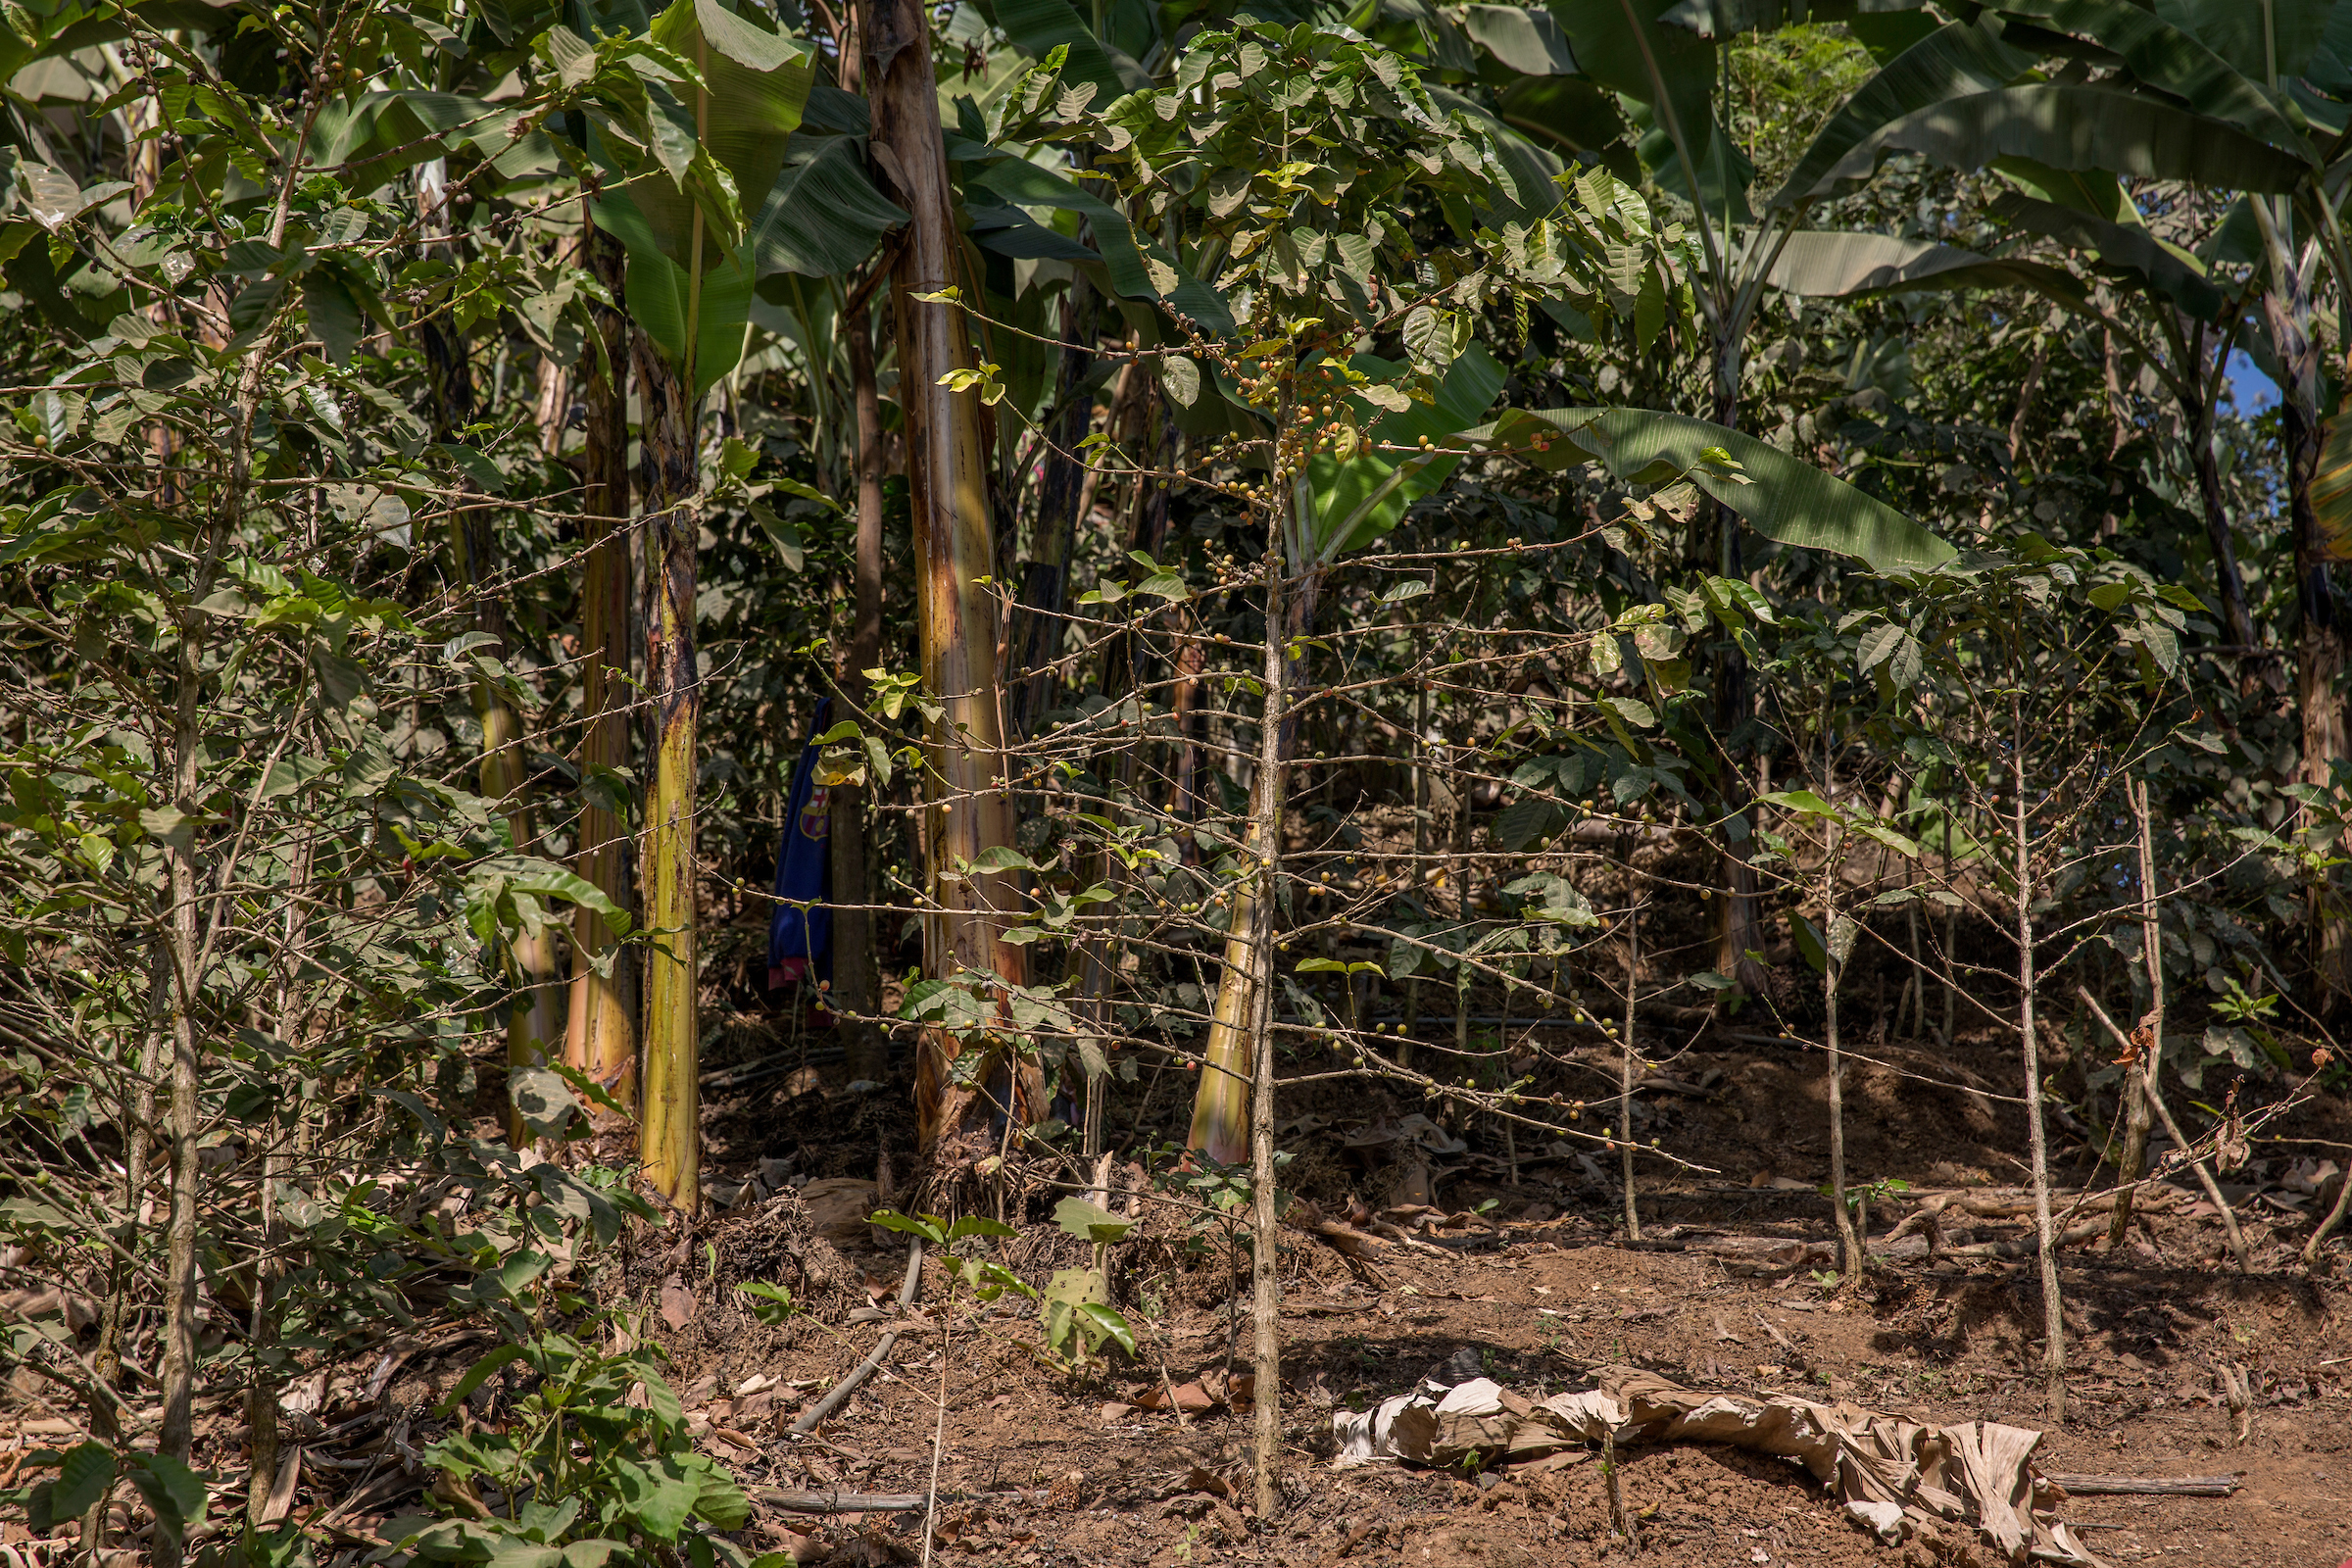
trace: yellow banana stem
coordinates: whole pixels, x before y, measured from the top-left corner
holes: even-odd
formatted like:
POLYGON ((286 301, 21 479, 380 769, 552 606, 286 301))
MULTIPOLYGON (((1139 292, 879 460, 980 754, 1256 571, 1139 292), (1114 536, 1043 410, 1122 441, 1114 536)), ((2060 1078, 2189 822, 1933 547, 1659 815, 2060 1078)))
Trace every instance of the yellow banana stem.
POLYGON ((649 942, 645 958, 643 1099, 639 1154, 648 1186, 690 1215, 700 1207, 699 1034, 696 888, 697 751, 700 695, 695 647, 698 539, 695 424, 687 388, 640 331, 633 356, 643 413, 641 434, 654 476, 646 532, 653 609, 648 618, 646 665, 654 708, 653 777, 647 800, 642 872, 649 942))

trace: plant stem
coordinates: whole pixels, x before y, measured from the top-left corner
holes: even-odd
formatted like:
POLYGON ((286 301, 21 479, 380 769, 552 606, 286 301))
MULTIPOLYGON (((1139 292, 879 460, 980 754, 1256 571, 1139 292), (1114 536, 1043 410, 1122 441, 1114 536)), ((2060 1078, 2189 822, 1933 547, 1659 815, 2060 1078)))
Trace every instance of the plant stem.
POLYGON ((1636 1032, 1640 956, 1640 932, 1641 905, 1637 900, 1626 918, 1628 964, 1619 1084, 1618 1126, 1625 1213, 1629 1241, 1638 1242, 1642 1239, 1636 1176, 1636 1156, 1631 1118, 1637 1062, 1636 1032))
POLYGON ((1265 703, 1261 731, 1255 836, 1258 856, 1254 943, 1256 1040, 1250 1132, 1252 1178, 1252 1228, 1253 1426, 1256 1510, 1260 1530, 1269 1529, 1278 1503, 1281 1438, 1279 1289, 1277 1274, 1278 1207, 1274 1161, 1275 1055, 1273 1047, 1274 913, 1280 868, 1288 658, 1284 643, 1284 529, 1270 530, 1264 567, 1266 604, 1264 660, 1265 703))
MULTIPOLYGON (((1454 1041, 1457 1067, 1467 1070, 1469 1056, 1468 1016, 1473 968, 1470 960, 1472 905, 1470 881, 1471 801, 1467 766, 1457 765, 1453 866, 1456 883, 1457 925, 1456 942, 1457 963, 1455 973, 1456 1006, 1454 1041)), ((1466 758, 1473 735, 1466 729, 1460 754, 1466 758)))
MULTIPOLYGON (((1840 940, 1838 887, 1842 837, 1834 818, 1825 831, 1824 895, 1824 984, 1829 1149, 1833 1208, 1841 1250, 1842 1272, 1847 1283, 1859 1283, 1863 1269, 1862 1245, 1855 1216, 1847 1198, 1842 1097, 1842 1066, 1838 1001, 1846 948, 1840 940)), ((1825 690, 1822 737, 1825 798, 1834 808, 1837 800, 1835 760, 1828 725, 1828 695, 1825 690)))
POLYGON ((2052 1423, 2064 1423, 2066 1403, 2066 1352, 2063 1305, 2056 1251, 2057 1238, 2052 1214, 2038 1055, 2032 869, 2025 753, 2026 744, 2022 693, 2013 687, 2011 694, 2011 766, 2014 808, 2016 902, 2015 906, 2022 1063, 2029 1133, 2031 1171, 2045 1322, 2044 1378, 2047 1406, 2052 1423))
POLYGON ((2328 1238, 2344 1220, 2348 1209, 2352 1209, 2352 1173, 2340 1178, 2337 1197, 2329 1212, 2317 1227, 2303 1250, 2302 1261, 2307 1271, 2317 1266, 2322 1249, 2328 1238))
MULTIPOLYGON (((1939 1044, 1946 1050, 1950 1049, 1956 1026, 1957 986, 1956 973, 1956 948, 1958 906, 1956 901, 1946 906, 1941 963, 1943 973, 1942 1023, 1939 1044)), ((1953 821, 1954 767, 1948 762, 1944 770, 1943 808, 1941 825, 1942 847, 1942 886, 1948 893, 1952 886, 1954 826, 1953 821)))
MULTIPOLYGON (((982 581, 999 570, 979 392, 943 385, 943 378, 973 368, 970 322, 960 305, 931 298, 957 281, 960 240, 943 141, 928 11, 915 0, 872 0, 864 15, 873 147, 886 151, 897 200, 912 217, 891 271, 910 514, 919 674, 938 709, 926 727, 927 886, 932 903, 925 921, 925 973, 932 979, 975 976, 999 1006, 1006 989, 1026 983, 1025 948, 999 938, 1021 902, 1015 873, 957 869, 1014 842, 997 664, 999 610, 982 581)), ((997 1030, 926 1031, 918 1048, 916 1095, 920 1140, 935 1183, 973 1168, 1003 1142, 997 1130, 1044 1113, 1043 1069, 1004 1044, 997 1030), (978 1065, 960 1060, 967 1051, 988 1054, 978 1065)))
POLYGON ((692 1214, 700 1207, 699 944, 697 905, 698 738, 701 699, 696 631, 699 533, 697 417, 688 387, 641 328, 633 334, 634 367, 640 396, 650 607, 645 625, 647 684, 651 687, 653 778, 646 802, 642 865, 646 924, 656 932, 645 952, 643 1084, 640 1152, 647 1182, 675 1207, 692 1214))
POLYGON ((944 1432, 948 1403, 952 1363, 952 1343, 950 1330, 954 1320, 955 1296, 952 1287, 949 1298, 942 1306, 942 1365, 926 1505, 921 1568, 930 1568, 936 1537, 936 1520, 940 1473, 944 1451, 944 1432))
POLYGON ((2126 1127, 2118 1173, 2120 1187, 2114 1207, 2107 1244, 2110 1252, 2123 1247, 2132 1213, 2133 1187, 2143 1169, 2151 1124, 2151 1103, 2144 1088, 2159 1081, 2166 998, 2163 974, 2151 823, 2145 782, 2130 777, 2125 783, 2137 829, 2139 893, 2142 955, 2151 989, 2151 1006, 2142 1026, 2148 1037, 2145 1049, 2131 1052, 2122 1094, 2126 1127))
MULTIPOLYGON (((166 1314, 158 1452, 185 1463, 191 1451, 197 1352, 195 1317, 200 1166, 197 1157, 200 1127, 198 1041, 193 1013, 199 994, 199 884, 192 824, 163 840, 170 906, 170 1088, 168 1132, 171 1192, 167 1227, 166 1314)), ((203 747, 199 660, 194 638, 205 617, 193 612, 180 619, 173 732, 173 806, 193 819, 201 808, 198 792, 203 747)), ((178 1568, 183 1543, 159 1523, 153 1554, 158 1568, 178 1568)))
MULTIPOLYGON (((1408 893, 1418 895, 1423 869, 1422 862, 1427 851, 1430 788, 1427 743, 1429 701, 1427 670, 1422 666, 1427 656, 1425 636, 1417 623, 1412 638, 1414 681, 1414 726, 1411 745, 1413 792, 1413 853, 1408 893)), ((1406 978, 1404 1036, 1396 1050, 1399 1065, 1411 1067, 1419 1013, 1420 984, 1418 978, 1406 978)))

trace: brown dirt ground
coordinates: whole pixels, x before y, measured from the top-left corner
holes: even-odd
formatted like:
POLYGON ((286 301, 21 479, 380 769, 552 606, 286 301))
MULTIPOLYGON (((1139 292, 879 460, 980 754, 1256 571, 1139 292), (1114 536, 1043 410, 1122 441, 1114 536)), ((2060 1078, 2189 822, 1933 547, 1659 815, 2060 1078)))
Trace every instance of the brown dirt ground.
MULTIPOLYGON (((667 1341, 688 1404, 752 1445, 709 1439, 751 1487, 922 1493, 945 1386, 939 1551, 997 1562, 1170 1568, 1212 1561, 1491 1568, 1633 1560, 1611 1538, 1597 1461, 1532 1478, 1330 1467, 1330 1412, 1370 1406, 1450 1360, 1540 1396, 1607 1363, 1634 1363, 1691 1385, 1827 1396, 1925 1421, 1996 1420, 2044 1431, 2044 1470, 2152 1476, 2234 1474, 2243 1485, 2226 1500, 2083 1495, 2063 1510, 2108 1561, 2330 1568, 2352 1558, 2352 1297, 2338 1273, 2308 1277, 2290 1262, 2311 1222, 2275 1195, 2283 1154, 2231 1175, 2256 1259, 2250 1276, 2227 1268, 2218 1220, 2181 1183, 2117 1257, 2092 1242, 2065 1254, 2072 1408, 2056 1427, 2041 1408, 2039 1291, 2031 1255, 1906 1257, 1849 1293, 1701 1250, 1711 1237, 1826 1239, 1829 1205, 1804 1185, 1826 1176, 1819 1062, 1782 1051, 1685 1051, 1667 1070, 1709 1094, 1659 1096, 1644 1134, 1709 1156, 1713 1171, 1643 1175, 1644 1243, 1626 1244, 1618 1187, 1573 1157, 1525 1149, 1515 1188, 1492 1127, 1463 1126, 1471 1152, 1438 1164, 1442 1208, 1496 1201, 1501 1230, 1441 1233, 1442 1250, 1391 1249, 1373 1286, 1313 1239, 1285 1233, 1285 1505, 1269 1523, 1250 1509, 1248 1406, 1178 1419, 1132 1404, 1165 1373, 1177 1385, 1226 1365, 1234 1271, 1219 1247, 1194 1247, 1162 1208, 1113 1253, 1114 1294, 1143 1340, 1140 1361, 1083 1379, 1041 1367, 1028 1308, 961 1309, 944 1348, 933 1316, 902 1339, 891 1375, 868 1383, 811 1443, 784 1435, 794 1413, 854 1364, 882 1330, 831 1303, 777 1330, 759 1327, 725 1287, 743 1278, 862 1278, 855 1306, 895 1292, 904 1254, 853 1225, 839 1253, 810 1239, 792 1196, 753 1201, 631 1269, 637 1297, 715 1242, 696 1319, 667 1341), (2236 1444, 2218 1379, 2224 1366, 2247 1368, 2257 1394, 2250 1439, 2236 1444), (755 1373, 789 1384, 763 1400, 724 1402, 755 1373)), ((1968 1563, 1990 1558, 1951 1541, 1882 1548, 1792 1465, 1721 1448, 1630 1449, 1621 1476, 1645 1561, 1688 1565, 1968 1563)), ((1848 1080, 1853 1169, 1926 1189, 2018 1181, 2015 1106, 1865 1065, 1848 1080)), ((910 1169, 902 1091, 854 1097, 822 1066, 713 1096, 710 1134, 738 1162, 786 1158, 800 1177, 873 1176, 879 1150, 910 1169)), ((1289 1127, 1295 1186, 1335 1211, 1393 1177, 1326 1132, 1415 1107, 1361 1089, 1333 1095, 1289 1127)), ((911 1560, 923 1549, 919 1513, 812 1518, 761 1508, 746 1544, 844 1566, 911 1560)), ((1005 1255, 1032 1282, 1080 1257, 1044 1218, 1054 1194, 1039 1188, 1005 1255)), ((1116 1125, 1170 1132, 1190 1085, 1130 1087, 1116 1125)), ((2323 1096, 2287 1126, 2341 1142, 2352 1111, 2323 1096)), ((1962 1220, 1944 1238, 1956 1246, 2023 1241, 2024 1222, 1962 1220)), ((1559 1049, 1547 1067, 1594 1094, 1600 1059, 1559 1049)), ((1991 1042, 1953 1059, 1997 1084, 2007 1055, 1991 1042)), ((2088 1129, 2055 1152, 2061 1181, 2082 1179, 2088 1129)), ((919 1310, 936 1313, 946 1275, 933 1261, 919 1310)), ((1882 1238, 1905 1204, 1870 1219, 1882 1238)), ((1246 1370, 1247 1321, 1231 1348, 1246 1370)))
MULTIPOLYGON (((1249 1413, 1219 1410, 1180 1423, 1125 1403, 1154 1379, 1146 1368, 1075 1383, 1039 1367, 1027 1314, 985 1313, 952 1335, 946 1366, 930 1333, 904 1340, 895 1378, 867 1385, 824 1430, 828 1448, 780 1439, 794 1406, 774 1405, 752 1452, 716 1446, 754 1486, 915 1493, 925 1488, 944 1373, 947 1406, 940 1475, 952 1550, 1003 1561, 1152 1565, 1220 1561, 1355 1561, 1422 1567, 1599 1563, 1610 1551, 1597 1463, 1524 1481, 1371 1467, 1337 1473, 1328 1466, 1330 1410, 1375 1402, 1462 1352, 1510 1387, 1549 1393, 1597 1363, 1632 1362, 1695 1385, 1833 1396, 1921 1420, 1988 1419, 2041 1429, 2030 1263, 1910 1269, 1842 1298, 1811 1285, 1733 1277, 1715 1257, 1567 1240, 1515 1240, 1485 1254, 1391 1261, 1377 1294, 1311 1243, 1293 1253, 1284 1305, 1288 1505, 1268 1536, 1249 1516, 1249 1413)), ((2101 1265, 2085 1258, 2066 1272, 2078 1363, 2069 1421, 2044 1439, 2045 1469, 2133 1475, 2238 1474, 2243 1488, 2226 1500, 2096 1496, 2071 1500, 2065 1513, 2110 1560, 2333 1566, 2352 1552, 2352 1396, 2344 1290, 2332 1284, 2101 1265), (2249 1442, 2235 1446, 2213 1372, 2224 1361, 2257 1368, 2263 1391, 2249 1442)), ((1928 1562, 1917 1548, 1887 1551, 1847 1524, 1809 1477, 1786 1463, 1716 1448, 1631 1449, 1622 1482, 1651 1561, 1691 1564, 1928 1562)), ((710 1398, 759 1370, 829 1384, 876 1332, 809 1328, 767 1346, 733 1333, 680 1351, 680 1374, 710 1398)), ((822 1522, 766 1514, 762 1544, 849 1562, 899 1560, 921 1544, 913 1515, 822 1522)), ((1228 1331, 1217 1306, 1168 1305, 1151 1318, 1146 1366, 1166 1365, 1177 1382, 1222 1365, 1228 1331)), ((851 1253, 877 1276, 891 1272, 891 1255, 851 1253)))

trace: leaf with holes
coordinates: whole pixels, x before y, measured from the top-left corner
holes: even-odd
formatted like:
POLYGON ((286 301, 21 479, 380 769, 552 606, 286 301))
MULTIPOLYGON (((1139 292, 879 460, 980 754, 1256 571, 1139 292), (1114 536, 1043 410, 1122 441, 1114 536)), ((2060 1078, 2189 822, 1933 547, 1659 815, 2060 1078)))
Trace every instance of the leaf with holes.
POLYGON ((1114 1214, 1083 1199, 1068 1196, 1058 1202, 1054 1211, 1054 1220, 1059 1227, 1073 1237, 1098 1245, 1115 1244, 1124 1238, 1137 1222, 1114 1214))

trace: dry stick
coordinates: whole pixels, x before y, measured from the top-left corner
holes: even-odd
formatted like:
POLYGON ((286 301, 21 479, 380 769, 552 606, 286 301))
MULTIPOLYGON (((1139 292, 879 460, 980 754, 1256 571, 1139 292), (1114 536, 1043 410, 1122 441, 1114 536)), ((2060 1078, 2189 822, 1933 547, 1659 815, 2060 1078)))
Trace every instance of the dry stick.
POLYGON ((2044 1472, 2044 1478, 2071 1495, 2106 1494, 2175 1496, 2230 1496, 2241 1483, 2236 1476, 2161 1478, 2044 1472))
MULTIPOLYGON (((1947 905, 1942 956, 1944 987, 1940 1047, 1949 1051, 1956 1026, 1957 986, 1955 969, 1958 904, 1947 905)), ((1942 886, 1948 890, 1952 885, 1953 861, 1953 767, 1947 762, 1944 772, 1943 809, 1941 826, 1942 846, 1942 886)))
POLYGON ((796 1492, 767 1489, 752 1489, 751 1496, 786 1512, 816 1514, 870 1512, 904 1512, 926 1506, 926 1494, 882 1494, 796 1492))
POLYGON ((952 1367, 951 1341, 954 1296, 952 1289, 949 1302, 941 1314, 942 1346, 942 1363, 931 1467, 925 1504, 923 1548, 921 1558, 922 1568, 929 1568, 933 1553, 939 1486, 939 1477, 944 1451, 944 1431, 952 1367))
POLYGON ((1618 1115, 1625 1210, 1629 1242, 1642 1241, 1635 1169, 1636 1161, 1631 1123, 1632 1099, 1637 1075, 1637 1061, 1635 1032, 1640 955, 1639 944, 1641 905, 1634 903, 1627 920, 1629 964, 1625 1002, 1625 1019, 1620 1063, 1618 1115))
MULTIPOLYGON (((790 1430, 794 1435, 806 1435, 812 1432, 843 1403, 858 1387, 883 1364, 904 1330, 894 1327, 882 1336, 871 1352, 821 1399, 796 1420, 790 1430)), ((923 1251, 920 1239, 909 1242, 907 1261, 899 1300, 902 1309, 911 1307, 919 1291, 923 1251)))
MULTIPOLYGON (((2249 1270, 2248 1250, 2235 1216, 2205 1161, 2194 1152, 2192 1145, 2167 1107, 2152 1073, 2141 1078, 2140 1086, 2148 1105, 2196 1173, 2208 1197, 2220 1212, 2228 1238, 2241 1273, 2249 1270)), ((2134 1050, 2131 1038, 2124 1033, 2085 987, 2079 984, 2076 990, 2100 1022, 2127 1052, 2134 1050)))
POLYGON ((2348 1208, 2352 1208, 2352 1174, 2348 1174, 2340 1182, 2336 1200, 2329 1213, 2319 1225, 2303 1250, 2302 1260, 2307 1269, 2316 1267, 2322 1247, 2345 1217, 2348 1208))
POLYGON ((1921 954, 1918 907, 1915 900, 1905 905, 1910 965, 1904 993, 1899 997, 1895 1025, 1895 1034, 1901 1037, 1905 1002, 1909 1004, 1913 1034, 1912 1039, 1925 1028, 1924 964, 1921 954))
MULTIPOLYGON (((1427 749, 1429 687, 1425 668, 1426 643, 1417 623, 1411 640, 1415 682, 1415 716, 1412 743, 1413 772, 1413 848, 1409 888, 1416 893, 1421 886, 1422 862, 1426 850, 1430 799, 1427 749)), ((1420 982, 1415 976, 1406 978, 1404 1036, 1397 1049, 1397 1060, 1410 1067, 1419 1009, 1420 982)))
MULTIPOLYGON (((1453 837, 1454 851, 1452 871, 1456 879, 1458 932, 1455 937, 1461 958, 1456 967, 1456 1010, 1454 1036, 1456 1062, 1466 1069, 1469 1055, 1469 989, 1473 973, 1469 958, 1472 903, 1470 886, 1471 790, 1474 786, 1467 765, 1456 766, 1456 808, 1453 837)), ((1465 739, 1460 752, 1466 760, 1475 731, 1475 717, 1465 725, 1465 739)))
POLYGON ((1192 1422, 1179 1400, 1171 1378, 1163 1361, 1158 1368, 1169 1409, 1173 1412, 1180 1428, 1190 1428, 1192 1422))
MULTIPOLYGON (((1847 1199, 1842 1115, 1842 1066, 1838 1027, 1838 993, 1850 938, 1841 941, 1836 895, 1841 838, 1833 818, 1824 828, 1825 857, 1824 901, 1826 955, 1825 970, 1825 1036, 1832 1200, 1842 1257, 1842 1273, 1848 1283, 1859 1283, 1863 1264, 1862 1246, 1847 1199)), ((1827 723, 1827 698, 1825 693, 1823 746, 1825 797, 1834 809, 1837 798, 1834 762, 1827 723)))
POLYGON ((2064 1318, 2057 1260, 2057 1238, 2052 1216, 2038 1057, 2032 872, 2022 694, 2013 690, 2011 697, 2011 771, 2014 794, 2016 903, 2021 1045, 2039 1271, 2044 1299, 2045 1337, 2044 1369, 2047 1407, 2052 1424, 2064 1423, 2066 1355, 2064 1318))
POLYGON ((1278 1221, 1274 1159, 1275 1065, 1273 1043, 1273 925, 1281 858, 1282 732, 1287 714, 1287 664, 1283 635, 1283 553, 1279 531, 1269 542, 1266 558, 1264 679, 1267 696, 1262 719, 1257 841, 1261 857, 1253 947, 1257 983, 1252 1108, 1250 1122, 1252 1181, 1252 1314, 1254 1364, 1253 1424, 1256 1514, 1261 1529, 1270 1527, 1279 1496, 1278 1470, 1281 1453, 1279 1294, 1276 1266, 1278 1221))
POLYGON ((2138 837, 2139 906, 2142 954, 2151 989, 2151 1008, 2144 1025, 2150 1035, 2147 1051, 2134 1053, 2126 1070, 2127 1088, 2124 1093, 2126 1124, 2124 1146, 2119 1161, 2119 1195, 2113 1211, 2107 1245, 2110 1251, 2120 1250, 2128 1234, 2135 1183, 2144 1165, 2150 1128, 2150 1103, 2139 1088, 2159 1079, 2166 996, 2163 976, 2150 813, 2145 781, 2127 778, 2127 792, 2136 824, 2138 837))

